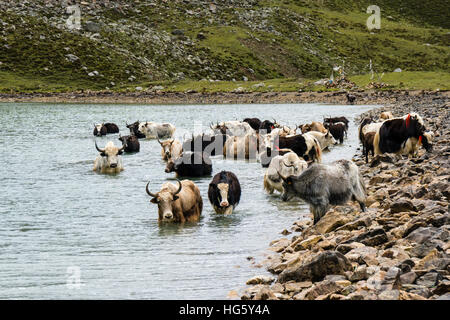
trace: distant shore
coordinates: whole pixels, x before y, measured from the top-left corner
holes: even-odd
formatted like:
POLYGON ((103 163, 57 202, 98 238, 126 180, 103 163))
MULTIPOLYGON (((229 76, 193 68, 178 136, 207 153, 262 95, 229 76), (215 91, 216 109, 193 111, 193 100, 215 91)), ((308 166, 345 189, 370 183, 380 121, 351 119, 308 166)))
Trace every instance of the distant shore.
MULTIPOLYGON (((244 92, 240 93, 232 92, 215 92, 211 93, 189 92, 136 92, 122 93, 101 91, 101 92, 44 93, 0 94, 0 103, 10 102, 21 103, 27 102, 46 103, 91 103, 114 104, 239 104, 237 103, 246 104, 250 103, 257 104, 284 103, 316 103, 349 104, 346 95, 348 91, 300 92, 244 92)), ((426 91, 422 90, 408 91, 384 91, 368 90, 366 91, 349 92, 356 97, 354 104, 391 104, 403 99, 406 96, 432 96, 449 98, 450 91, 426 91)))

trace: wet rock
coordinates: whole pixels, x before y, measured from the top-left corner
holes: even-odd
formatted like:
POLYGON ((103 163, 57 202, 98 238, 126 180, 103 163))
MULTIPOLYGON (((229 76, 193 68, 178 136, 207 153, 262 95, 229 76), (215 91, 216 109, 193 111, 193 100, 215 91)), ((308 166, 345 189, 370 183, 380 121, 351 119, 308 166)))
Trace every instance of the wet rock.
POLYGON ((438 300, 450 300, 450 292, 449 292, 447 293, 446 293, 435 299, 438 300))
POLYGON ((254 300, 278 300, 278 299, 274 293, 273 291, 266 287, 262 287, 258 292, 257 291, 254 297, 254 300))
POLYGON ((318 281, 322 280, 326 275, 333 274, 339 274, 344 275, 346 270, 347 271, 351 270, 351 265, 347 258, 339 252, 335 251, 328 251, 320 254, 310 262, 302 265, 298 267, 286 269, 279 275, 278 282, 282 283, 290 280, 294 280, 299 282, 307 280, 318 281))
POLYGON ((261 276, 256 276, 248 280, 247 280, 246 284, 248 285, 261 284, 271 284, 275 279, 272 277, 268 276, 264 276, 260 275, 261 276))

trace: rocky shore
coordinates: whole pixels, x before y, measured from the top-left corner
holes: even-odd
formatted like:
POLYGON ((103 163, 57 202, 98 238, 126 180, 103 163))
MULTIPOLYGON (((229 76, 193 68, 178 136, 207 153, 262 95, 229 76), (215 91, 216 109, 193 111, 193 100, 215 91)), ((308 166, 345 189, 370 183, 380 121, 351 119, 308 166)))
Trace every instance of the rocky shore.
POLYGON ((390 110, 395 117, 416 111, 424 118, 427 129, 436 132, 432 153, 427 153, 420 148, 418 157, 397 159, 390 155, 377 156, 366 164, 359 149, 353 159, 359 166, 367 187, 367 212, 361 212, 356 204, 334 207, 314 227, 310 219, 295 222, 291 228, 282 232, 284 237, 271 242, 269 250, 273 253, 263 263, 274 277, 258 276, 248 280, 242 299, 347 300, 450 300, 450 221, 449 208, 450 188, 450 122, 448 96, 408 95, 392 104, 368 112, 360 116, 378 116, 381 111, 390 110))
MULTIPOLYGON (((347 91, 319 92, 214 92, 211 93, 189 90, 185 92, 166 92, 162 91, 146 92, 135 92, 121 93, 109 91, 93 91, 62 93, 44 93, 0 94, 0 102, 30 102, 53 103, 121 103, 156 104, 209 104, 252 103, 315 103, 348 104, 346 95, 347 91)), ((351 92, 356 97, 354 104, 394 104, 401 101, 418 100, 424 99, 432 101, 449 98, 450 92, 446 91, 442 92, 438 91, 395 91, 389 90, 383 91, 367 90, 363 91, 351 92)))

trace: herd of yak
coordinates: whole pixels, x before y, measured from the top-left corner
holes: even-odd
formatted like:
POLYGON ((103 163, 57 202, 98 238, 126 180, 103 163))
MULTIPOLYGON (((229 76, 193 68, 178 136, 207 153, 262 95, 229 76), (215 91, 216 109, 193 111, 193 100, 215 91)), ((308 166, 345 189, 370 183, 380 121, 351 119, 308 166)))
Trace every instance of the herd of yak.
MULTIPOLYGON (((322 163, 322 151, 334 144, 341 143, 347 135, 349 120, 344 117, 330 117, 321 122, 315 122, 298 126, 294 128, 268 120, 262 121, 256 118, 248 118, 241 121, 227 121, 210 124, 211 133, 205 133, 187 138, 183 137, 183 142, 173 138, 176 127, 170 123, 138 122, 126 125, 131 135, 119 136, 122 146, 118 147, 110 140, 103 149, 94 142, 99 154, 94 163, 94 170, 103 173, 118 173, 124 169, 120 155, 124 152, 139 152, 140 146, 139 139, 157 139, 161 146, 161 157, 166 163, 165 173, 176 172, 178 185, 164 183, 158 192, 150 191, 147 182, 146 191, 151 198, 150 202, 158 205, 158 222, 174 222, 197 221, 200 217, 203 207, 203 202, 199 189, 192 180, 179 181, 178 177, 188 177, 211 176, 212 170, 211 156, 221 156, 234 159, 255 159, 267 168, 264 177, 264 189, 269 193, 280 192, 283 202, 298 196, 309 204, 315 223, 325 215, 330 206, 344 204, 351 200, 359 202, 361 210, 365 211, 366 189, 358 168, 351 160, 339 160, 327 165, 322 163)), ((391 112, 382 112, 378 121, 369 117, 362 120, 358 130, 359 137, 367 163, 369 150, 374 155, 386 153, 401 155, 415 156, 420 145, 430 152, 433 134, 426 131, 423 119, 417 113, 411 113, 401 117, 394 118, 391 112)), ((208 198, 216 213, 230 214, 240 201, 241 187, 237 175, 228 171, 222 171, 214 175, 209 185, 208 198)), ((94 124, 94 135, 99 136, 119 132, 119 128, 113 123, 94 124)))

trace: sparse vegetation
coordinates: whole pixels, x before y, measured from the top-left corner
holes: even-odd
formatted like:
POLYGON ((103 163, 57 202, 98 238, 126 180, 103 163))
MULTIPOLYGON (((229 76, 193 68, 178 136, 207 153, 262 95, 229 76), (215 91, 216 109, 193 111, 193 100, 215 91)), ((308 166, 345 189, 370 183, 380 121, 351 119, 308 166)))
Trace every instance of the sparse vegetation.
POLYGON ((239 5, 217 4, 215 9, 209 7, 210 1, 185 2, 181 1, 126 1, 86 3, 81 4, 83 30, 70 31, 65 25, 68 14, 58 1, 39 0, 25 7, 0 0, 0 92, 5 93, 95 90, 128 91, 140 86, 145 90, 154 85, 162 85, 167 91, 231 91, 241 87, 247 91, 267 91, 324 90, 323 86, 313 86, 314 80, 330 77, 333 65, 343 65, 348 76, 361 88, 368 83, 369 59, 378 73, 386 72, 383 81, 393 88, 410 89, 448 89, 449 69, 449 31, 448 18, 445 1, 437 0, 429 1, 426 5, 419 1, 378 1, 382 11, 382 29, 369 32, 365 26, 368 1, 322 1, 247 1, 239 5), (390 73, 400 67, 404 72, 390 73), (265 86, 252 86, 263 81, 265 86))

